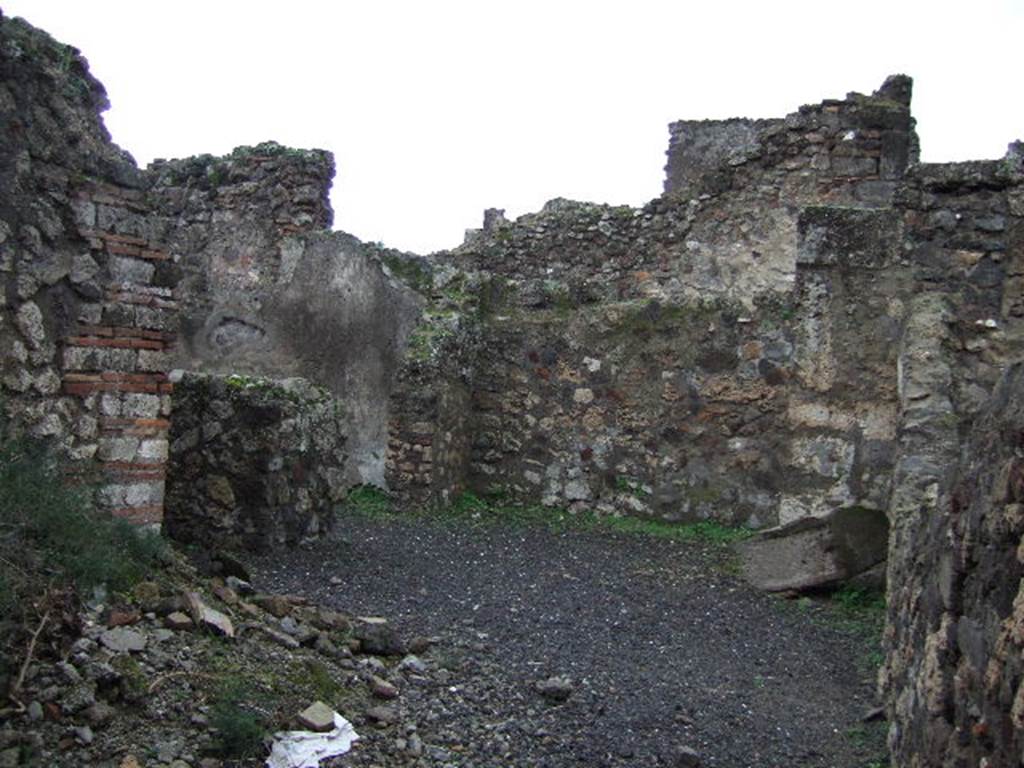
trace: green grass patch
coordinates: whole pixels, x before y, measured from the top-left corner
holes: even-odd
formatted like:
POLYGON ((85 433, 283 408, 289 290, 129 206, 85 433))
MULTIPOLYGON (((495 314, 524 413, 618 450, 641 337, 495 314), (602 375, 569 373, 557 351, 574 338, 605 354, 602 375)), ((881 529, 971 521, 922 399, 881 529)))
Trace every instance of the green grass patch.
POLYGON ((503 498, 493 500, 479 496, 471 492, 463 492, 448 506, 420 510, 416 514, 454 524, 485 526, 489 525, 534 526, 544 527, 555 532, 586 531, 606 531, 624 534, 724 546, 749 537, 753 533, 748 529, 731 527, 712 521, 702 521, 691 523, 674 523, 648 518, 603 516, 590 511, 573 512, 562 508, 530 504, 525 505, 510 503, 503 498))
POLYGON ((730 527, 713 521, 703 521, 692 523, 672 523, 644 518, 626 517, 598 518, 598 524, 620 532, 681 541, 689 541, 720 545, 727 545, 747 538, 754 532, 745 528, 730 527))
POLYGON ((263 716, 250 704, 255 698, 255 693, 243 678, 229 678, 222 681, 216 690, 212 703, 209 722, 214 731, 213 753, 220 757, 228 759, 244 759, 258 755, 264 750, 264 736, 268 732, 263 716))
POLYGON ((845 585, 833 592, 829 598, 829 604, 841 619, 868 634, 880 636, 885 621, 886 607, 885 593, 880 590, 845 585))
POLYGON ((6 427, 0 427, 0 609, 7 614, 14 612, 25 595, 42 593, 50 586, 69 584, 82 593, 100 585, 116 590, 126 590, 160 567, 167 553, 166 543, 158 534, 144 530, 93 508, 91 501, 95 488, 86 482, 70 484, 64 467, 43 444, 10 435, 6 427))
POLYGON ((359 485, 350 490, 343 504, 344 511, 370 517, 378 517, 388 515, 394 511, 391 499, 383 489, 370 485, 359 485))

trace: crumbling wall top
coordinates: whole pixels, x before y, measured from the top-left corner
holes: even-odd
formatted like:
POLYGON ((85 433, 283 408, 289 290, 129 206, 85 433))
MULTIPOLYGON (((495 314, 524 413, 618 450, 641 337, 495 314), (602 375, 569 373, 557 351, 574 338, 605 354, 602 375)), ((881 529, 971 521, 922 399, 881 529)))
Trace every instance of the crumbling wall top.
MULTIPOLYGON (((808 195, 834 196, 837 186, 850 186, 853 196, 874 205, 889 202, 878 197, 877 190, 865 197, 862 182, 888 182, 902 177, 909 164, 917 161, 918 144, 910 111, 912 79, 904 75, 893 75, 871 96, 851 92, 844 100, 832 99, 803 107, 782 119, 754 120, 739 118, 724 120, 679 121, 671 124, 664 192, 684 197, 715 194, 760 181, 759 174, 771 170, 793 175, 812 177, 818 187, 799 184, 801 203, 815 202, 808 195)), ((782 189, 786 184, 782 177, 770 180, 782 189)))
POLYGON ((61 43, 19 18, 4 17, 0 11, 0 143, 12 157, 20 153, 34 161, 73 170, 81 174, 105 179, 123 186, 140 186, 141 178, 130 155, 112 143, 100 114, 110 106, 105 89, 90 73, 88 62, 78 49, 61 43))
POLYGON ((215 207, 226 224, 249 219, 258 219, 263 223, 274 223, 280 235, 320 231, 331 227, 334 217, 328 195, 335 171, 333 153, 319 149, 294 149, 271 141, 252 146, 241 146, 224 156, 203 155, 175 160, 158 159, 147 168, 147 176, 155 206, 160 213, 193 222, 209 223, 210 210, 215 207))

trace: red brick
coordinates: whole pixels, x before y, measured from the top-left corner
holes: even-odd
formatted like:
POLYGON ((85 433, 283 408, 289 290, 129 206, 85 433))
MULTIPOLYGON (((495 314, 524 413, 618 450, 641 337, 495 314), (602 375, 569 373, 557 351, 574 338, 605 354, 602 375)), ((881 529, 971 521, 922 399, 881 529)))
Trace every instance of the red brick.
POLYGON ((97 234, 105 240, 112 243, 116 243, 141 246, 147 246, 148 242, 146 239, 134 236, 104 231, 98 231, 97 234))
POLYGON ((130 340, 125 340, 128 342, 122 346, 130 346, 131 348, 157 350, 164 350, 166 345, 163 341, 159 341, 139 338, 134 338, 130 340))
POLYGON ((170 426, 170 421, 166 419, 134 419, 134 425, 140 427, 147 427, 164 429, 168 429, 170 426))
POLYGON ((124 345, 118 344, 116 340, 108 338, 85 336, 74 336, 66 338, 66 344, 71 346, 86 347, 115 347, 124 345))

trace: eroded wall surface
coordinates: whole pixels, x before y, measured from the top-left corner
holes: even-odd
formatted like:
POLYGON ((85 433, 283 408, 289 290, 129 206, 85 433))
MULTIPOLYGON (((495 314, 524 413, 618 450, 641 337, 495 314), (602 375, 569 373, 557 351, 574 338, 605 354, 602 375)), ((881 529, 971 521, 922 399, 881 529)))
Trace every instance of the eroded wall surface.
POLYGON ((20 20, 0 17, 0 314, 0 369, 3 405, 14 426, 51 443, 85 475, 99 483, 98 505, 137 523, 159 524, 162 516, 169 408, 168 353, 177 332, 175 282, 170 254, 152 227, 142 177, 129 156, 112 144, 99 116, 108 103, 102 86, 89 75, 87 64, 76 49, 59 43, 20 20))
POLYGON ((147 171, 148 194, 155 210, 154 224, 177 255, 181 278, 181 340, 175 360, 176 367, 225 374, 239 373, 275 377, 306 377, 329 389, 344 404, 350 456, 349 481, 383 484, 387 396, 407 336, 420 313, 421 297, 389 274, 388 263, 398 268, 416 258, 363 242, 343 233, 328 231, 333 215, 327 198, 334 169, 332 156, 324 151, 291 149, 270 142, 253 147, 240 147, 226 157, 206 156, 154 163, 147 171))
POLYGON ((896 764, 903 766, 1016 765, 1021 757, 1020 680, 1016 596, 1020 587, 1018 491, 1009 479, 1020 469, 1020 360, 1024 359, 1024 310, 1020 285, 1024 266, 1024 181, 1019 144, 1001 161, 919 166, 898 203, 907 230, 906 257, 915 272, 915 294, 909 299, 898 359, 899 435, 889 512, 891 527, 888 568, 888 619, 885 638, 886 657, 881 679, 892 722, 890 742, 896 764))
POLYGON ((168 505, 167 532, 179 541, 206 546, 233 547, 260 550, 312 540, 332 526, 334 508, 345 496, 348 485, 345 476, 347 463, 345 422, 342 405, 326 390, 301 379, 274 380, 254 377, 185 373, 176 383, 172 403, 174 411, 167 492, 168 505))
MULTIPOLYGON (((897 417, 895 361, 905 297, 912 289, 901 251, 902 221, 891 205, 917 147, 909 108, 910 80, 895 76, 873 95, 827 101, 774 121, 722 121, 673 124, 665 195, 638 209, 555 200, 539 212, 508 223, 498 210, 486 213, 484 229, 471 233, 462 247, 432 258, 454 272, 436 271, 424 320, 412 337, 408 366, 422 368, 425 356, 444 374, 436 392, 447 390, 457 367, 470 405, 417 420, 416 439, 394 418, 389 482, 421 500, 444 497, 458 487, 549 504, 679 520, 712 519, 761 527, 846 506, 886 507, 897 417), (417 463, 416 444, 447 443, 461 447, 417 463), (467 359, 466 336, 475 340, 467 359)), ((406 409, 401 388, 391 400, 394 414, 406 409)), ((420 397, 432 387, 421 382, 411 394, 420 397)))

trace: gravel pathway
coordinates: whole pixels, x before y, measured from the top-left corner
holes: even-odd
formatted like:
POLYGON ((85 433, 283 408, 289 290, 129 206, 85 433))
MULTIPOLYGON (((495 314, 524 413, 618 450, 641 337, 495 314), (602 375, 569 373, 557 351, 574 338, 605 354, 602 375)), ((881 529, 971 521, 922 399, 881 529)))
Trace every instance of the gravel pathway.
POLYGON ((424 658, 437 674, 401 695, 398 721, 388 728, 374 729, 340 765, 565 766, 694 766, 691 749, 706 766, 864 767, 884 755, 884 725, 860 722, 875 701, 873 679, 863 660, 871 646, 824 605, 788 602, 755 593, 729 573, 727 557, 720 546, 598 531, 552 531, 542 526, 474 525, 445 520, 353 517, 340 524, 341 532, 310 550, 297 550, 255 563, 259 588, 303 594, 352 614, 385 616, 406 636, 427 635, 437 642, 424 658), (554 676, 571 679, 572 692, 567 701, 554 704, 539 693, 536 684, 554 676))

